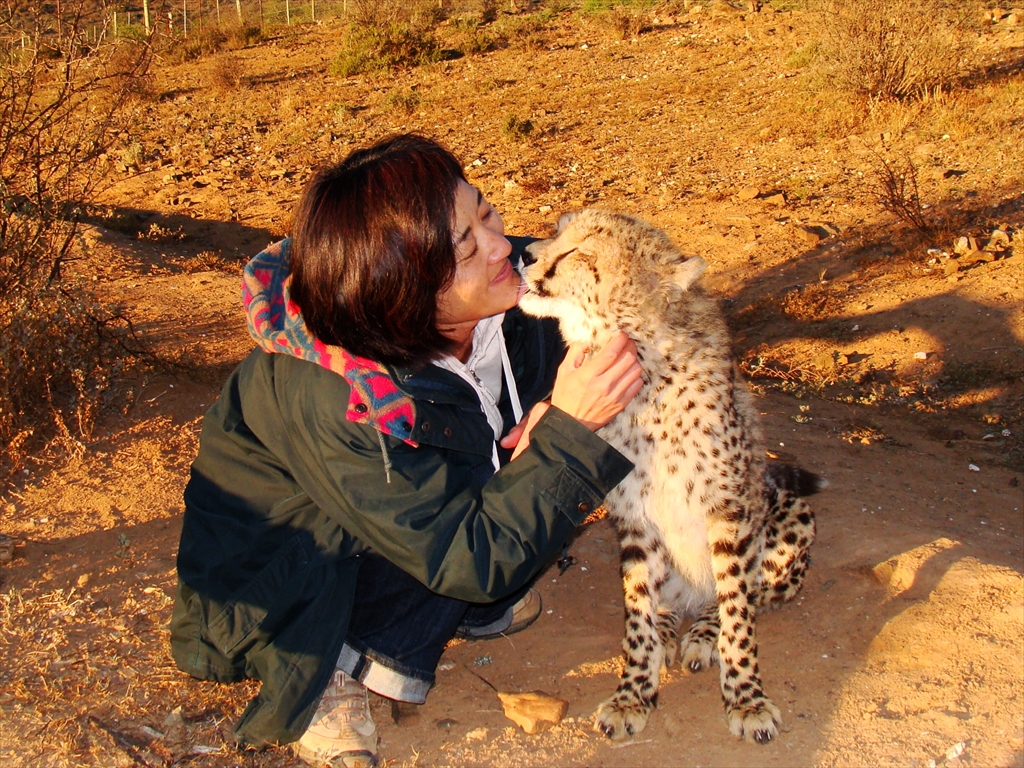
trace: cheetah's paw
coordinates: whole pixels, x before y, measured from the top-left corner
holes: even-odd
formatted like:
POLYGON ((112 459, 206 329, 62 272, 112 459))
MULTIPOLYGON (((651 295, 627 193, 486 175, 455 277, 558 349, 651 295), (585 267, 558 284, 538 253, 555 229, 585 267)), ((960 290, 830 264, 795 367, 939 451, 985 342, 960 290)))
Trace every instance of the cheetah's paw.
POLYGON ((719 656, 717 646, 717 635, 712 635, 705 633, 688 633, 680 643, 680 656, 682 666, 693 672, 698 672, 711 667, 719 663, 719 656))
POLYGON ((758 702, 745 705, 738 705, 727 709, 727 716, 731 733, 738 737, 761 744, 767 744, 777 736, 781 718, 780 710, 768 699, 763 699, 758 702))
POLYGON ((650 714, 651 706, 631 698, 627 699, 617 694, 599 706, 595 717, 594 730, 603 734, 614 741, 622 741, 631 738, 641 732, 646 725, 650 714))

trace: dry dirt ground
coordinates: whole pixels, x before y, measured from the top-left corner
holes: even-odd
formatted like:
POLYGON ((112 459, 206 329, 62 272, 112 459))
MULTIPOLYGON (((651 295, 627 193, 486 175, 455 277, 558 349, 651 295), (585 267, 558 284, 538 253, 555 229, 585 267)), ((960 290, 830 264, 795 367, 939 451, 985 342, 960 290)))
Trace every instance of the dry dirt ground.
POLYGON ((809 578, 798 601, 758 620, 764 682, 786 721, 778 739, 767 747, 741 743, 727 733, 715 674, 669 670, 651 724, 632 742, 615 746, 590 730, 591 713, 615 685, 623 619, 616 542, 607 520, 586 525, 571 548, 577 564, 539 579, 546 610, 533 628, 512 638, 449 647, 426 706, 401 714, 374 700, 387 765, 790 766, 1024 766, 1024 527, 1021 453, 1023 248, 1003 250, 995 260, 947 267, 956 236, 1019 232, 1024 222, 1024 28, 1003 20, 980 31, 978 69, 964 88, 907 105, 866 104, 829 90, 800 54, 816 34, 816 21, 799 13, 738 14, 719 6, 689 13, 679 7, 635 39, 621 40, 605 24, 567 12, 503 49, 422 67, 389 78, 331 78, 326 68, 339 46, 339 27, 327 24, 281 35, 262 45, 178 66, 157 66, 157 99, 140 104, 138 133, 124 137, 129 169, 112 157, 109 211, 85 232, 79 271, 105 295, 123 302, 154 349, 189 366, 134 381, 129 407, 106 417, 79 458, 62 466, 32 461, 3 501, 0 531, 16 541, 13 561, 0 563, 0 764, 7 766, 298 766, 286 748, 242 754, 231 745, 230 726, 255 688, 193 681, 172 667, 166 646, 183 491, 202 416, 227 372, 251 348, 238 305, 238 263, 287 231, 287 218, 312 166, 393 131, 417 130, 440 138, 464 158, 469 176, 504 214, 509 232, 544 234, 560 211, 596 204, 645 216, 710 263, 708 282, 721 296, 736 333, 736 349, 759 395, 770 449, 828 477, 832 485, 813 500, 820 528, 809 578), (914 163, 935 235, 925 240, 880 208, 868 187, 885 151, 914 163), (508 721, 485 680, 504 692, 542 690, 570 702, 563 724, 529 736, 508 721), (218 66, 245 75, 235 89, 216 88, 218 66), (534 129, 521 138, 503 129, 512 115, 534 129))

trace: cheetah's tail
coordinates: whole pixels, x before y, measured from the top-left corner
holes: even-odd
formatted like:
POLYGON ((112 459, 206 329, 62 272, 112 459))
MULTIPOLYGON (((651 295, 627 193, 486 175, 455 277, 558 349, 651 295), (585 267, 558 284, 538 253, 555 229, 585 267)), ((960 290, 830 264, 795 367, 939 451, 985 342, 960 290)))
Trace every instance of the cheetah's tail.
POLYGON ((815 494, 828 486, 828 479, 795 465, 770 460, 765 467, 765 480, 769 489, 784 490, 801 497, 815 494))

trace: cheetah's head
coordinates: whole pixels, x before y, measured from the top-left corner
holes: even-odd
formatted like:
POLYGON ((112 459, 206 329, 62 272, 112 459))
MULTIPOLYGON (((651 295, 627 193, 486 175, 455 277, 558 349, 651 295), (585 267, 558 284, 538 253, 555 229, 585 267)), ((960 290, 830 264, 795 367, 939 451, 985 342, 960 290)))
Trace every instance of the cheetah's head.
POLYGON ((529 291, 521 298, 520 307, 529 314, 557 318, 566 341, 601 342, 615 330, 635 331, 665 315, 667 308, 680 304, 706 267, 706 262, 700 257, 685 258, 665 234, 633 216, 591 209, 560 217, 555 237, 531 244, 526 250, 535 261, 526 268, 523 276, 529 291))

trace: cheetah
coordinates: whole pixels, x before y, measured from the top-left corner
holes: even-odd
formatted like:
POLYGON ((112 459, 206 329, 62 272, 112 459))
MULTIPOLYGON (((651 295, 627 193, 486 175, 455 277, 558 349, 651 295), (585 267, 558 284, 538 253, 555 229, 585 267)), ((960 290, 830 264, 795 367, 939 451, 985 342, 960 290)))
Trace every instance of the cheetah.
POLYGON ((632 737, 643 729, 656 702, 661 669, 677 657, 694 673, 717 663, 730 733, 763 744, 777 736, 781 713, 762 690, 755 633, 755 611, 792 599, 802 585, 815 532, 814 515, 802 497, 823 488, 824 479, 796 467, 766 461, 755 406, 731 355, 729 333, 715 301, 696 284, 707 264, 701 257, 683 257, 666 234, 633 217, 592 209, 561 217, 555 237, 529 245, 523 276, 528 289, 519 304, 525 313, 559 319, 564 340, 597 349, 623 328, 636 343, 645 386, 620 415, 600 430, 600 435, 634 462, 635 470, 607 496, 605 505, 618 530, 625 601, 624 667, 617 690, 597 710, 594 729, 617 741, 632 737), (697 616, 681 640, 678 635, 683 616, 697 616))

